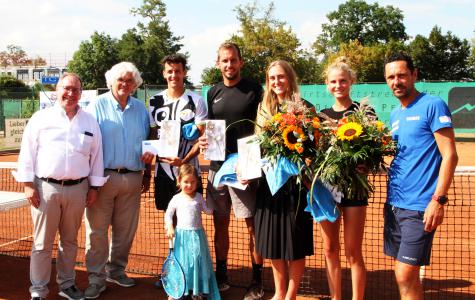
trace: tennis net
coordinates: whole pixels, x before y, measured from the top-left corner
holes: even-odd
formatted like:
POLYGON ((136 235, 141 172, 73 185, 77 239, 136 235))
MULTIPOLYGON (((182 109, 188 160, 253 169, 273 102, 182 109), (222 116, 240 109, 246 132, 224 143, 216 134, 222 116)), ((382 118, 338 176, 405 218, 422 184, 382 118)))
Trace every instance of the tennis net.
MULTIPOLYGON (((435 236, 430 267, 423 268, 421 273, 426 299, 473 299, 475 295, 475 214, 475 167, 459 167, 450 190, 444 223, 437 231, 435 236)), ((378 175, 371 178, 375 186, 375 192, 368 205, 363 250, 367 272, 366 299, 398 299, 399 295, 393 272, 393 260, 383 255, 383 212, 387 179, 385 175, 378 175)), ((11 175, 11 170, 16 167, 14 163, 0 164, 0 190, 5 193, 0 195, 0 238, 0 254, 22 257, 29 257, 32 243, 32 225, 28 203, 21 196, 22 189, 20 184, 16 183, 11 175)), ((164 213, 155 209, 152 180, 151 190, 142 196, 140 222, 129 260, 128 272, 157 275, 168 252, 168 243, 164 233, 164 213)), ((245 222, 232 217, 230 227, 230 246, 228 264, 230 283, 236 286, 246 286, 250 283, 252 270, 248 243, 248 236, 245 222)), ((329 292, 326 279, 325 263, 319 226, 314 223, 314 255, 307 258, 304 276, 298 293, 317 296, 328 296, 329 292)), ((344 254, 343 234, 341 236, 342 286, 344 299, 351 298, 351 273, 344 254)), ((203 214, 203 222, 209 239, 212 256, 214 256, 213 235, 214 234, 212 217, 203 214)), ((84 266, 85 227, 83 223, 78 236, 80 248, 78 252, 77 263, 84 266)), ((266 260, 264 271, 264 284, 267 289, 273 290, 273 280, 270 262, 266 260)), ((207 174, 203 174, 205 187, 207 174)))

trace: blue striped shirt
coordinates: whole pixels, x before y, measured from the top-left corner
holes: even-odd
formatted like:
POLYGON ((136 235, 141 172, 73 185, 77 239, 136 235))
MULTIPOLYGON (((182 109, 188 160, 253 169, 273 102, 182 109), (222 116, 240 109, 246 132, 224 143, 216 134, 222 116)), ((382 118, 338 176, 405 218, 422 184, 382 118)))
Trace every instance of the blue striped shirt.
POLYGON ((144 164, 140 159, 142 152, 142 141, 148 138, 150 122, 148 112, 144 104, 139 100, 130 96, 123 112, 120 105, 111 92, 109 92, 99 96, 87 106, 86 110, 90 112, 98 121, 102 136, 104 167, 113 169, 118 168, 126 168, 130 170, 136 171, 144 169, 144 164))

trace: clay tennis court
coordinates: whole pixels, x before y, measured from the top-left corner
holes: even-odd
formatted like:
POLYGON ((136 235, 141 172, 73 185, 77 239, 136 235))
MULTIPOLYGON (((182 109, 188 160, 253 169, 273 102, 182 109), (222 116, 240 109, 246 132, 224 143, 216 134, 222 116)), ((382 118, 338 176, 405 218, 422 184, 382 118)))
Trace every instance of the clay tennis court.
MULTIPOLYGON (((425 299, 474 299, 475 295, 475 206, 475 173, 457 176, 449 195, 451 201, 448 207, 444 224, 437 232, 432 255, 432 265, 424 270, 425 299)), ((153 283, 167 253, 167 241, 164 236, 163 212, 159 212, 154 208, 153 194, 147 192, 142 199, 141 220, 130 258, 129 270, 138 283, 135 288, 123 288, 109 284, 100 299, 167 299, 163 291, 154 287, 153 283)), ((0 264, 2 268, 0 275, 0 299, 27 299, 29 283, 29 253, 31 249, 31 220, 28 206, 0 212, 0 255, 0 264)), ((382 255, 382 211, 385 195, 385 176, 376 176, 375 181, 376 191, 368 208, 364 247, 364 252, 368 274, 366 299, 399 299, 394 279, 392 260, 382 255)), ((251 270, 245 226, 244 222, 232 219, 230 230, 231 247, 229 261, 230 280, 234 287, 221 295, 224 300, 242 299, 246 286, 250 280, 251 270)), ((321 240, 318 226, 314 225, 315 255, 309 258, 301 286, 299 299, 315 299, 328 297, 321 240)), ((459 166, 475 166, 475 143, 458 143, 459 166)), ((77 270, 78 286, 84 289, 87 285, 87 275, 83 268, 84 256, 84 225, 79 234, 78 266, 77 270)), ((349 270, 342 256, 343 278, 343 296, 346 300, 351 297, 351 286, 349 270)), ((0 176, 0 190, 21 191, 20 185, 12 183, 7 170, 0 176)), ((271 299, 273 286, 270 264, 266 260, 264 282, 267 290, 265 299, 271 299)), ((212 254, 214 253, 212 219, 208 216, 204 216, 204 222, 208 235, 212 254)), ((53 275, 50 285, 50 294, 48 299, 63 299, 57 295, 57 287, 53 275)), ((0 161, 16 161, 16 155, 11 156, 0 156, 0 161)))

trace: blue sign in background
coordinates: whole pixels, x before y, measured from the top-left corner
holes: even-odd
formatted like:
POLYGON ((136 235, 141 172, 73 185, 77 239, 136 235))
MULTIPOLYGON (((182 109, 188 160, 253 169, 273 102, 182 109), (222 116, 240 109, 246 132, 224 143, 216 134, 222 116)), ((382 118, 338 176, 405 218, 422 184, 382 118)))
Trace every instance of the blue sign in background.
POLYGON ((44 76, 40 79, 42 80, 42 84, 56 84, 58 82, 59 78, 60 77, 54 76, 44 76))

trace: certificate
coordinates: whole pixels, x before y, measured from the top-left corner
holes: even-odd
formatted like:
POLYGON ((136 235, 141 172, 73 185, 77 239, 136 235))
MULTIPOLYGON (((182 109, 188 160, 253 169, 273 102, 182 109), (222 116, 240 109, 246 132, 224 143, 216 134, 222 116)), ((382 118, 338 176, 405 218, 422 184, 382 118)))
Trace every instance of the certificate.
POLYGON ((160 133, 160 137, 158 140, 158 149, 157 155, 160 157, 177 157, 178 155, 179 146, 180 138, 181 122, 176 120, 164 120, 161 124, 160 133))
POLYGON ((259 143, 257 141, 257 136, 255 135, 254 135, 240 139, 239 138, 237 142, 238 150, 238 166, 241 179, 252 179, 261 177, 261 151, 259 143))
POLYGON ((225 146, 226 148, 225 140, 225 136, 226 124, 225 120, 207 120, 205 124, 206 124, 205 129, 205 133, 204 133, 207 138, 208 144, 208 148, 204 152, 204 158, 208 160, 219 161, 225 161, 225 146))
POLYGON ((146 140, 142 141, 142 154, 146 152, 150 152, 161 157, 177 157, 178 155, 180 136, 181 125, 179 121, 173 120, 165 120, 167 121, 162 121, 162 125, 160 131, 160 138, 157 140, 146 140))
POLYGON ((146 140, 142 141, 142 154, 146 153, 144 152, 149 152, 155 155, 157 155, 159 146, 158 143, 160 141, 156 140, 146 140))

